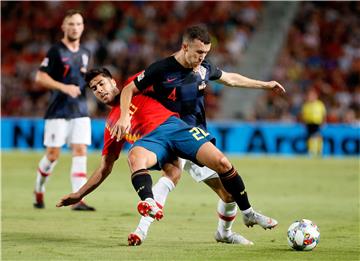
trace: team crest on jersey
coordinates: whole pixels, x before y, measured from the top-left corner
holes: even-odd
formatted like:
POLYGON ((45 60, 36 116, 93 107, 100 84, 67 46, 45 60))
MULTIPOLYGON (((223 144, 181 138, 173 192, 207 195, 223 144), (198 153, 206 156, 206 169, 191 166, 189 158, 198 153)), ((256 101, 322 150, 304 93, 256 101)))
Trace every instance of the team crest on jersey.
POLYGON ((202 81, 200 85, 198 86, 198 90, 202 90, 206 88, 207 85, 206 85, 205 81, 202 81))
POLYGON ((49 62, 49 58, 47 57, 45 57, 42 62, 40 66, 43 67, 47 67, 49 62))
POLYGON ((89 57, 87 54, 82 54, 82 63, 85 68, 87 68, 88 67, 89 57))
POLYGON ((205 80, 207 69, 203 66, 201 65, 198 71, 199 74, 202 80, 205 80))
POLYGON ((137 76, 137 79, 139 83, 142 79, 143 79, 145 75, 145 71, 142 72, 142 73, 137 76))

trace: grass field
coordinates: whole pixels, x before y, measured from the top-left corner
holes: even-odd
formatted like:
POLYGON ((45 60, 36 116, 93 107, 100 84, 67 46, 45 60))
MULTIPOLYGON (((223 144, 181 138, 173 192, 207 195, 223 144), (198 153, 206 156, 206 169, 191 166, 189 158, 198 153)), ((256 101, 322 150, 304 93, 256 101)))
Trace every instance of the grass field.
MULTIPOLYGON (((258 157, 231 158, 245 180, 252 205, 257 209, 277 219, 280 225, 274 230, 266 231, 258 227, 248 228, 243 225, 239 214, 233 229, 253 241, 256 245, 248 247, 215 243, 213 237, 217 224, 216 208, 217 198, 204 184, 197 184, 185 173, 177 188, 169 196, 165 210, 165 216, 162 221, 154 223, 144 244, 138 247, 127 247, 127 235, 135 229, 139 216, 136 211, 137 196, 131 185, 125 159, 121 158, 110 177, 97 190, 87 197, 87 202, 98 209, 93 213, 84 213, 74 212, 67 208, 57 209, 55 205, 58 199, 70 191, 69 171, 70 167, 70 154, 63 154, 47 187, 46 210, 35 210, 32 206, 32 194, 37 164, 42 154, 38 153, 2 152, 2 260, 317 260, 359 260, 359 160, 354 158, 344 159, 272 158, 258 157), (321 232, 320 244, 313 252, 294 252, 287 246, 286 233, 288 227, 295 219, 306 218, 313 220, 319 227, 321 232)), ((89 174, 99 163, 99 154, 90 154, 88 162, 89 174)), ((159 175, 155 172, 152 178, 156 181, 159 175)))

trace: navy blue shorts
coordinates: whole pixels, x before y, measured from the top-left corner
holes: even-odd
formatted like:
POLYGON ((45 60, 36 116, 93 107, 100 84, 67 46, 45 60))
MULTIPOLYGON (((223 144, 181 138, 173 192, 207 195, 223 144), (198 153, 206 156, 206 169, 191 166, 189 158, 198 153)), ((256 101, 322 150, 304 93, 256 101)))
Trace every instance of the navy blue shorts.
POLYGON ((131 148, 139 146, 155 153, 157 157, 157 164, 149 169, 160 170, 165 163, 171 162, 178 157, 190 160, 197 164, 196 155, 200 147, 205 143, 214 139, 209 133, 198 127, 192 127, 173 115, 157 128, 134 143, 131 148))

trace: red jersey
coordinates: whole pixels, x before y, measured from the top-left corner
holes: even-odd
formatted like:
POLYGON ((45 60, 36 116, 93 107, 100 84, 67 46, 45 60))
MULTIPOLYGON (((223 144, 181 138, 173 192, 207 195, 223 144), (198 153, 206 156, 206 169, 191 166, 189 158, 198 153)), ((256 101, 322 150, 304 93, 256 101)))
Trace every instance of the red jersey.
MULTIPOLYGON (((113 107, 108 115, 104 132, 104 146, 102 151, 102 155, 114 154, 118 156, 125 142, 134 143, 134 142, 155 129, 164 122, 171 116, 178 116, 178 114, 170 111, 153 98, 146 96, 142 94, 138 94, 132 98, 130 106, 131 124, 129 133, 125 135, 121 141, 117 142, 115 138, 111 139, 110 130, 115 123, 119 120, 121 111, 119 105, 113 107)), ((125 86, 134 79, 139 73, 127 79, 125 86)))

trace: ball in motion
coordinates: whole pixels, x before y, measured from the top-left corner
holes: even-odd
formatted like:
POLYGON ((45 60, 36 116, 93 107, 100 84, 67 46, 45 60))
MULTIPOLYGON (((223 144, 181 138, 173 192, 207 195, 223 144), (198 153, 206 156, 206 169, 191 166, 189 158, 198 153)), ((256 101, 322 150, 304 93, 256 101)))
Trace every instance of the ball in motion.
POLYGON ((287 239, 289 246, 296 250, 303 251, 309 251, 315 248, 319 242, 320 237, 320 233, 319 229, 316 224, 314 224, 311 220, 303 219, 302 220, 293 222, 288 229, 287 235, 287 239))

